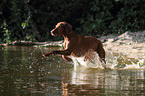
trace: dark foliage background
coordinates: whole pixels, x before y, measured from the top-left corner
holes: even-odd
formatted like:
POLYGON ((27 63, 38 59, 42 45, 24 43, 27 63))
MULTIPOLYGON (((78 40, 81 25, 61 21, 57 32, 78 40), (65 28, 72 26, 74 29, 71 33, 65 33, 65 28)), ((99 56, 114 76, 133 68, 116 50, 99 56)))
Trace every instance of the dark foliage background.
POLYGON ((62 37, 55 37, 55 38, 51 36, 50 31, 54 28, 57 23, 61 21, 65 21, 69 23, 73 26, 73 30, 83 35, 91 35, 96 37, 101 35, 112 34, 118 34, 122 33, 126 31, 132 31, 132 32, 145 30, 145 0, 1 0, 0 3, 0 42, 8 42, 16 40, 23 40, 40 41, 57 40, 61 38, 62 37))

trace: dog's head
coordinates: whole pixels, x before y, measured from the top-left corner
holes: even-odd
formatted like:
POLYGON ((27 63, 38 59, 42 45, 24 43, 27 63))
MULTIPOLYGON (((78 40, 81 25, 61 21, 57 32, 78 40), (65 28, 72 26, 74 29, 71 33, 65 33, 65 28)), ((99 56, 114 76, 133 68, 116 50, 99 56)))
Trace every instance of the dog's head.
POLYGON ((51 32, 51 35, 54 36, 61 35, 65 36, 71 33, 72 31, 72 26, 69 24, 65 22, 59 22, 56 26, 51 32))

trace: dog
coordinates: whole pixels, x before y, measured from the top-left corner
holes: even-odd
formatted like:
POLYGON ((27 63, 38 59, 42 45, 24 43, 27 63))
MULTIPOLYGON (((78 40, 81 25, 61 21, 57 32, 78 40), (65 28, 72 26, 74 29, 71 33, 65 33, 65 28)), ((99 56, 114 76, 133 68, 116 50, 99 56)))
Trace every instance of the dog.
POLYGON ((53 36, 57 36, 60 35, 64 37, 64 50, 57 50, 53 51, 43 54, 44 57, 51 55, 59 54, 62 55, 63 59, 67 61, 71 61, 72 59, 69 57, 70 55, 76 57, 81 57, 85 55, 89 50, 92 50, 98 53, 101 62, 106 64, 105 57, 105 49, 104 51, 103 45, 100 40, 94 37, 88 36, 82 36, 72 31, 72 26, 66 22, 59 22, 56 26, 51 32, 52 37, 53 36))

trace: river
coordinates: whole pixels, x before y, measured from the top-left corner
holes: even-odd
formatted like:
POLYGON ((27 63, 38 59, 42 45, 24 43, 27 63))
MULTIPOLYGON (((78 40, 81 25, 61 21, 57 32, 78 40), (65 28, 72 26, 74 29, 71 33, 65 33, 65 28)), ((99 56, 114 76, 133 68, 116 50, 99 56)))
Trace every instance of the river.
MULTIPOLYGON (((48 48, 32 47, 12 46, 8 46, 6 47, 0 47, 0 96, 145 96, 145 71, 143 70, 127 69, 105 69, 89 68, 79 67, 75 69, 74 68, 73 62, 67 62, 62 59, 60 55, 51 56, 46 58, 42 57, 42 53, 48 52, 49 51, 54 49, 56 48, 48 48)), ((110 58, 114 58, 116 57, 112 57, 110 58)), ((111 55, 114 56, 116 55, 111 55)))

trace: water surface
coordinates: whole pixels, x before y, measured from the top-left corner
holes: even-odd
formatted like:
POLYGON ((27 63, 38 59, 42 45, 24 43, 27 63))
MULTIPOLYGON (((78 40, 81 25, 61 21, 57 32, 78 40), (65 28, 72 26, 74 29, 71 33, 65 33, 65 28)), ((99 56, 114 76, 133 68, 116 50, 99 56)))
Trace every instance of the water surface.
POLYGON ((0 47, 0 96, 144 96, 145 94, 144 89, 145 91, 145 71, 143 70, 136 70, 109 69, 106 70, 102 69, 78 67, 75 71, 73 67, 73 62, 66 62, 60 57, 62 56, 51 56, 47 58, 43 58, 42 56, 42 52, 47 52, 51 50, 53 50, 53 48, 25 47, 15 46, 11 46, 7 47, 0 47))

